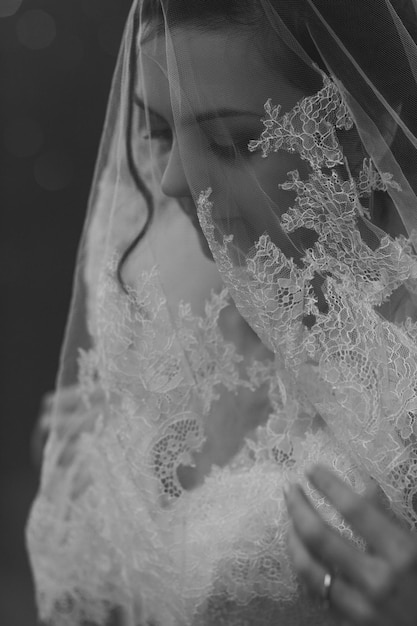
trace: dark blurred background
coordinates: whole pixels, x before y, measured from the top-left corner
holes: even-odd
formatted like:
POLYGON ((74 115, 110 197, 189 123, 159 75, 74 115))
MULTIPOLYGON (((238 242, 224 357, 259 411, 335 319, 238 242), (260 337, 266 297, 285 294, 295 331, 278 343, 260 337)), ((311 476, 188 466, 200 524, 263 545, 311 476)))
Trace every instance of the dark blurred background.
POLYGON ((36 492, 39 470, 34 462, 31 443, 32 433, 39 414, 43 395, 53 388, 71 291, 72 273, 78 241, 85 213, 97 149, 101 133, 110 85, 124 24, 131 0, 0 0, 0 109, 2 126, 0 178, 1 237, 0 252, 0 357, 0 626, 33 626, 37 624, 31 576, 24 545, 24 528, 29 508, 36 492))

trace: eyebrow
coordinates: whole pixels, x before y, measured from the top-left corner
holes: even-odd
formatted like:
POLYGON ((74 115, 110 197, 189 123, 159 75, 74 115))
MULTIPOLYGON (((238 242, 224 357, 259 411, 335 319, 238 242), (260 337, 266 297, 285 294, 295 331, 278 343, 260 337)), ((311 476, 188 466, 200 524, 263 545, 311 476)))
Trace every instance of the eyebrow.
MULTIPOLYGON (((203 112, 196 115, 192 119, 200 123, 218 118, 219 117, 229 117, 250 116, 254 116, 259 120, 261 116, 257 113, 251 111, 231 109, 233 108, 222 107, 224 108, 203 112)), ((145 105, 144 101, 139 96, 135 95, 135 102, 139 107, 145 111, 148 110, 151 115, 159 118, 166 122, 165 118, 151 107, 145 105)))

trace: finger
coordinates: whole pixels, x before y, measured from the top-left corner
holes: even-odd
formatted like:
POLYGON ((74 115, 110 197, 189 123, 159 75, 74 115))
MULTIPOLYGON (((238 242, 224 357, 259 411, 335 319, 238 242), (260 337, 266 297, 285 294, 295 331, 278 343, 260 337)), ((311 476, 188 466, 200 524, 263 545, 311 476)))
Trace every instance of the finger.
MULTIPOLYGON (((360 590, 353 587, 339 575, 335 575, 332 580, 332 584, 327 599, 330 608, 349 624, 373 626, 392 626, 393 622, 383 614, 379 614, 376 609, 363 594, 360 590)), ((306 548, 297 533, 294 527, 290 527, 288 534, 288 550, 297 574, 301 582, 318 598, 324 599, 324 579, 328 571, 314 557, 306 548)))
MULTIPOLYGON (((355 548, 326 525, 312 506, 300 488, 292 488, 287 498, 289 510, 294 512, 299 504, 298 511, 293 518, 294 530, 297 534, 300 546, 297 552, 307 554, 319 564, 324 572, 323 560, 329 564, 329 569, 338 568, 340 574, 366 601, 368 608, 373 606, 372 610, 376 615, 381 613, 390 626, 400 624, 406 625, 415 623, 415 589, 417 589, 417 578, 409 569, 404 572, 402 577, 384 558, 359 552, 355 548), (344 562, 337 558, 338 545, 334 550, 331 543, 334 537, 348 547, 348 560, 344 562), (318 535, 314 529, 318 517, 321 527, 320 532, 322 538, 317 539, 318 535), (414 592, 409 599, 407 596, 407 590, 410 582, 414 592), (299 527, 294 523, 299 518, 299 527), (314 518, 310 517, 313 512, 314 518)), ((362 617, 369 612, 362 607, 359 612, 362 617)), ((300 556, 301 563, 308 563, 308 558, 300 556)), ((308 581, 309 577, 303 576, 308 581)))
POLYGON ((316 561, 307 549, 303 542, 298 535, 293 525, 291 525, 288 531, 287 540, 288 549, 290 556, 298 577, 308 591, 313 594, 316 598, 320 598, 324 599, 324 578, 327 572, 323 565, 316 561))
MULTIPOLYGON (((366 486, 364 493, 362 493, 362 497, 366 498, 370 502, 374 504, 379 510, 387 515, 391 519, 395 519, 394 515, 390 507, 389 500, 376 481, 370 478, 370 482, 366 486)), ((367 547, 367 553, 376 555, 377 551, 373 547, 368 544, 367 547)))
POLYGON ((331 568, 342 572, 345 577, 358 587, 368 587, 369 583, 373 586, 375 577, 374 572, 376 564, 375 559, 371 556, 358 550, 325 522, 299 486, 291 486, 285 495, 288 510, 294 527, 298 535, 305 546, 317 559, 325 563, 331 568))
POLYGON ((387 613, 391 616, 392 624, 404 626, 416 626, 417 622, 417 573, 415 569, 406 569, 393 576, 390 592, 386 594, 385 609, 387 613))
POLYGON ((374 504, 382 510, 385 510, 387 506, 387 499, 376 481, 371 478, 369 482, 365 487, 365 491, 362 495, 370 502, 374 504))
POLYGON ((328 469, 322 466, 315 466, 308 474, 309 478, 313 484, 329 501, 367 542, 369 546, 382 555, 386 556, 393 563, 402 563, 404 558, 409 558, 411 548, 415 550, 414 542, 406 531, 405 532, 374 504, 356 493, 342 480, 328 469))

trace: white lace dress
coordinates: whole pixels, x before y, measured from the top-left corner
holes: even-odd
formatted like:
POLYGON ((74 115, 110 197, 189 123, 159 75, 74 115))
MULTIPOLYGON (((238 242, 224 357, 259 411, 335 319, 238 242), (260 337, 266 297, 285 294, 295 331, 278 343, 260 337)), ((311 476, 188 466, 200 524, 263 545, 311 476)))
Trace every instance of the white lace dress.
MULTIPOLYGON (((61 392, 57 417, 46 450, 41 489, 32 511, 28 529, 28 541, 33 565, 41 617, 57 626, 118 623, 130 626, 204 624, 250 625, 332 623, 320 605, 302 596, 286 553, 286 516, 281 489, 288 480, 303 479, 304 468, 318 460, 332 464, 360 486, 361 478, 318 419, 314 429, 307 405, 290 435, 281 420, 294 409, 284 391, 270 355, 238 315, 219 279, 213 263, 199 259, 198 280, 186 283, 193 305, 178 302, 185 295, 171 280, 171 311, 155 268, 137 275, 136 266, 144 267, 143 253, 134 253, 125 270, 130 286, 127 294, 120 289, 115 273, 118 255, 110 257, 104 270, 97 276, 105 215, 90 226, 86 275, 89 289, 88 312, 95 347, 81 353, 79 384, 61 392), (204 308, 203 300, 210 287, 216 288, 204 308), (172 301, 177 307, 175 319, 172 313, 172 301)), ((172 250, 179 232, 183 237, 186 217, 167 213, 172 250)), ((127 201, 122 233, 130 232, 136 218, 127 201)), ((189 259, 178 254, 175 276, 184 276, 189 259)), ((122 234, 114 247, 125 245, 122 234)))

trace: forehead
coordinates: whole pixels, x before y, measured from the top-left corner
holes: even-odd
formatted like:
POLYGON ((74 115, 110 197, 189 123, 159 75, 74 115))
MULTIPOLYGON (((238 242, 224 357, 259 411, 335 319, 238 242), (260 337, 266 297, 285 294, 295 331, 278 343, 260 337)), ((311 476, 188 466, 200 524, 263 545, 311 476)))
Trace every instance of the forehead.
POLYGON ((209 107, 241 106, 263 114, 263 106, 268 98, 282 105, 284 111, 292 108, 299 99, 305 95, 298 86, 292 85, 289 79, 284 48, 274 52, 274 63, 268 63, 252 36, 225 31, 199 31, 191 27, 176 28, 166 36, 160 35, 153 38, 140 47, 138 91, 141 96, 145 95, 149 102, 165 104, 174 96, 185 96, 193 108, 209 107))

